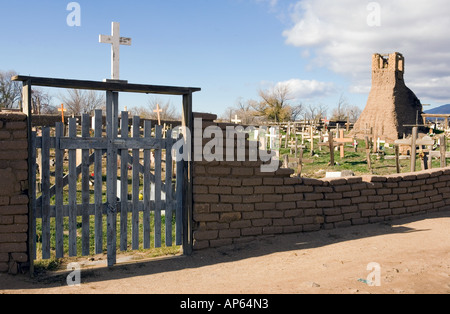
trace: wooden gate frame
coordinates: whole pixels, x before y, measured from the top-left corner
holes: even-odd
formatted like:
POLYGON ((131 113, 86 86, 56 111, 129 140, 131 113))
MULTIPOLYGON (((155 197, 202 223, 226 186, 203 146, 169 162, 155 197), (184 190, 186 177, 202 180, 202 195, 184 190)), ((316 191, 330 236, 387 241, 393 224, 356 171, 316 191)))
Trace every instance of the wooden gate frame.
MULTIPOLYGON (((193 130, 193 120, 192 107, 193 93, 201 91, 201 88, 163 86, 134 84, 130 84, 125 81, 117 81, 107 80, 102 82, 96 81, 73 80, 52 78, 25 76, 18 75, 12 78, 13 81, 21 81, 23 85, 22 98, 22 105, 23 111, 28 117, 27 121, 28 125, 28 138, 31 139, 32 133, 32 86, 73 89, 106 91, 107 127, 108 138, 115 138, 114 133, 118 129, 119 109, 118 97, 120 92, 154 94, 183 96, 182 126, 189 130, 193 130)), ((193 173, 193 160, 184 160, 184 182, 185 186, 183 198, 184 203, 183 218, 183 254, 190 255, 193 249, 192 219, 193 207, 192 199, 193 185, 192 177, 193 173)), ((32 207, 33 199, 36 195, 31 195, 31 189, 29 189, 29 196, 30 200, 29 209, 29 247, 30 273, 34 274, 33 258, 30 256, 33 251, 33 245, 31 227, 33 223, 32 207)), ((116 182, 111 179, 107 180, 107 203, 117 203, 115 186, 116 182)), ((116 262, 116 241, 108 241, 108 267, 112 267, 116 262)), ((113 210, 108 212, 107 223, 112 225, 117 217, 117 212, 113 210)), ((108 141, 110 146, 109 152, 113 154, 117 150, 111 141, 108 141)), ((29 156, 33 153, 32 141, 28 140, 28 146, 29 156)), ((115 228, 110 228, 110 232, 114 232, 110 237, 115 240, 115 228)), ((29 163, 28 168, 33 170, 32 158, 29 158, 29 163)), ((29 171, 29 184, 32 184, 32 171, 29 171)), ((117 164, 117 158, 111 158, 113 163, 117 164)), ((188 156, 193 156, 192 151, 188 156)))

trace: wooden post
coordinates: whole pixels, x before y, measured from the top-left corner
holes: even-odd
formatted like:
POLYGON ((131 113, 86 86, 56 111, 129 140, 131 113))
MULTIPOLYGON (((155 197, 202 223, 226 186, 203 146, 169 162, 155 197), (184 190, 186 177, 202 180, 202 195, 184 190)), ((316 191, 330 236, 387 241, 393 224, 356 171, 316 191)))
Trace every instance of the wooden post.
POLYGON ((366 158, 368 166, 370 172, 373 173, 371 161, 370 152, 370 146, 369 137, 367 136, 365 136, 366 150, 366 158))
POLYGON ((418 133, 418 127, 414 127, 412 130, 412 134, 411 151, 411 166, 410 168, 411 172, 415 172, 416 170, 416 159, 417 149, 416 144, 418 133))
POLYGON ((396 168, 398 174, 402 173, 401 172, 400 164, 399 159, 399 145, 395 145, 394 147, 395 151, 396 168))
POLYGON ((311 125, 310 130, 310 135, 311 145, 310 143, 311 151, 311 156, 314 156, 314 136, 313 125, 311 125))
POLYGON ((298 159, 297 172, 297 176, 300 177, 301 177, 302 170, 303 164, 302 165, 303 161, 303 147, 301 147, 300 150, 298 159))
MULTIPOLYGON (((184 213, 183 238, 183 255, 191 255, 193 251, 193 235, 192 231, 193 219, 193 201, 192 197, 193 185, 193 170, 192 151, 188 152, 189 160, 185 160, 183 169, 184 171, 184 181, 185 185, 183 191, 184 208, 183 209, 184 213)), ((183 95, 183 107, 182 118, 183 116, 182 126, 187 128, 189 130, 193 130, 192 100, 192 93, 183 95)), ((192 139, 184 138, 187 141, 191 141, 192 139)), ((184 134, 185 138, 187 134, 184 134)), ((194 145, 191 145, 192 148, 194 145)))
POLYGON ((447 167, 446 156, 447 145, 446 144, 446 137, 445 135, 441 135, 440 140, 440 158, 441 168, 443 168, 447 167))

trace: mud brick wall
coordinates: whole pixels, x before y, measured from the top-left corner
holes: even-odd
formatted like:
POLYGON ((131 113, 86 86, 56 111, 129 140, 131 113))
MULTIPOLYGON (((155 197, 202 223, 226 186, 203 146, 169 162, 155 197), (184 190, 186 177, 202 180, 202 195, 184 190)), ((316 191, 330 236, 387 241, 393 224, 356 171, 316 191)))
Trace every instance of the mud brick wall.
MULTIPOLYGON (((232 245, 253 240, 258 237, 294 233, 308 232, 382 222, 407 216, 436 211, 450 210, 450 168, 398 175, 354 177, 320 180, 292 177, 293 171, 286 169, 280 169, 274 173, 261 173, 261 161, 253 162, 248 161, 240 162, 216 161, 210 162, 203 161, 194 163, 193 192, 194 250, 232 245)), ((204 125, 212 125, 211 121, 204 121, 204 125)))
POLYGON ((28 198, 27 194, 28 186, 28 151, 27 128, 26 115, 15 113, 14 114, 0 113, 0 272, 8 272, 13 274, 17 273, 23 264, 28 262, 27 248, 28 232, 28 198))

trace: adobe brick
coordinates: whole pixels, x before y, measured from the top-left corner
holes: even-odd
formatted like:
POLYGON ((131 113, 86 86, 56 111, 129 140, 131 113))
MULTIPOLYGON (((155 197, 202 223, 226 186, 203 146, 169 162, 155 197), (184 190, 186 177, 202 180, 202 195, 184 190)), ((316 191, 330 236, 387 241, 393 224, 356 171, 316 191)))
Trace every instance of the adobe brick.
POLYGON ((241 231, 240 233, 240 229, 231 229, 229 230, 220 230, 219 233, 219 238, 223 239, 224 238, 236 238, 240 237, 241 231))
POLYGON ((398 207, 400 208, 394 208, 392 209, 392 213, 393 215, 397 215, 406 213, 406 208, 402 207, 398 207))
POLYGON ((323 209, 321 208, 316 208, 312 209, 313 208, 309 209, 305 209, 304 212, 305 216, 312 216, 323 215, 323 209))
POLYGON ((283 198, 283 196, 282 195, 274 194, 266 194, 262 196, 264 197, 263 198, 264 202, 282 202, 283 198))
POLYGON ((377 193, 375 189, 367 189, 365 190, 361 190, 360 193, 361 191, 361 196, 372 196, 377 195, 377 193))
POLYGON ((0 131, 0 139, 2 140, 6 140, 11 138, 11 133, 8 131, 0 131))
POLYGON ((211 213, 218 213, 227 212, 231 212, 233 211, 233 207, 232 204, 229 204, 221 203, 219 204, 211 204, 210 209, 211 213))
POLYGON ((199 185, 194 185, 193 188, 193 193, 196 194, 208 194, 209 192, 209 191, 207 186, 199 185))
POLYGON ((313 224, 314 222, 314 217, 300 217, 298 218, 294 218, 294 224, 297 225, 313 224))
POLYGON ((366 217, 375 216, 377 215, 377 211, 375 210, 362 210, 361 213, 361 217, 366 217))
POLYGON ((361 218, 361 214, 359 212, 357 213, 349 213, 342 215, 344 216, 344 220, 348 220, 357 219, 361 218))
POLYGON ((317 207, 322 208, 329 208, 334 206, 334 202, 331 200, 320 200, 316 202, 317 206, 317 207))
POLYGON ((280 202, 276 204, 276 208, 277 210, 281 210, 296 209, 296 203, 294 202, 280 202))
POLYGON ((283 201, 286 202, 295 201, 299 201, 303 200, 303 194, 299 193, 295 194, 287 194, 283 195, 283 201))
POLYGON ((275 193, 280 194, 291 194, 295 193, 295 189, 294 186, 276 186, 275 189, 275 193))
POLYGON ((344 199, 339 199, 332 201, 334 202, 334 206, 347 206, 351 205, 351 200, 350 198, 346 198, 344 199))
POLYGON ((351 198, 360 196, 361 194, 359 190, 353 190, 355 191, 343 192, 343 197, 346 198, 351 198))
POLYGON ((283 178, 272 178, 268 177, 270 178, 264 178, 263 180, 263 184, 266 185, 281 186, 285 183, 284 182, 283 178))
POLYGON ((263 227, 263 234, 266 235, 279 234, 286 233, 290 233, 286 231, 285 231, 283 227, 281 226, 265 226, 267 227, 263 227))
POLYGON ((196 185, 217 186, 218 184, 219 186, 219 178, 215 177, 199 177, 197 176, 193 178, 193 184, 196 185))
POLYGON ((251 227, 251 221, 249 220, 238 220, 240 221, 236 221, 230 222, 230 229, 239 229, 251 227))
POLYGON ((0 238, 0 243, 24 243, 26 242, 28 237, 27 234, 28 233, 5 233, 7 234, 2 234, 0 238))
POLYGON ((220 195, 220 202, 223 203, 230 203, 234 204, 238 203, 242 203, 242 196, 238 195, 220 195))
POLYGON ((241 235, 244 236, 250 236, 261 235, 262 233, 262 227, 248 227, 250 228, 245 228, 241 229, 241 235))
POLYGON ((27 244, 25 243, 0 243, 0 253, 26 253, 27 251, 27 244))
POLYGON ((400 182, 399 183, 399 187, 409 187, 413 186, 413 183, 410 181, 402 181, 400 182))
POLYGON ((250 195, 254 193, 254 191, 253 187, 233 187, 232 192, 235 195, 250 195))
POLYGON ((252 222, 252 226, 256 227, 260 227, 269 226, 272 224, 272 219, 268 218, 263 218, 259 219, 253 219, 252 222))
POLYGON ((316 186, 314 189, 315 192, 318 193, 331 193, 333 192, 333 188, 332 187, 320 186, 316 186))
POLYGON ((291 209, 289 210, 285 210, 284 213, 284 217, 286 218, 297 217, 303 215, 303 210, 299 209, 291 209))
POLYGON ((5 129, 8 130, 21 130, 26 129, 27 125, 26 122, 14 121, 10 122, 7 122, 5 126, 5 129))
POLYGON ((305 224, 307 225, 303 225, 303 231, 306 232, 310 232, 319 231, 321 228, 321 224, 305 224))
POLYGON ((358 196, 360 197, 356 197, 352 198, 352 204, 356 204, 365 203, 368 201, 368 197, 366 196, 358 196))
POLYGON ((429 197, 423 197, 425 198, 420 198, 416 200, 419 202, 417 203, 421 205, 426 204, 431 202, 429 197))
POLYGON ((284 185, 298 185, 302 184, 302 179, 299 177, 291 177, 289 178, 284 178, 284 185))
POLYGON ((215 194, 194 194, 193 197, 194 203, 219 203, 219 195, 215 194))
POLYGON ((372 203, 376 203, 384 201, 383 200, 383 196, 379 195, 372 195, 374 196, 370 195, 372 196, 368 196, 368 202, 372 203))
POLYGON ((225 167, 207 167, 206 169, 208 174, 213 175, 230 175, 231 173, 231 168, 225 167))
POLYGON ((8 206, 0 206, 0 215, 21 215, 28 214, 28 206, 26 205, 10 205, 8 206))
POLYGON ((353 213, 358 211, 358 206, 356 205, 353 205, 349 206, 343 206, 341 207, 342 213, 353 213))
POLYGON ((324 195, 321 193, 305 193, 305 201, 311 201, 322 200, 324 199, 324 195))
POLYGON ((213 230, 211 231, 194 231, 194 238, 197 240, 210 240, 217 239, 218 235, 218 231, 217 230, 213 230))
POLYGON ((264 211, 263 214, 264 218, 283 218, 283 211, 279 210, 267 210, 269 211, 264 211))
POLYGON ((313 186, 297 185, 295 187, 295 192, 298 193, 307 193, 312 192, 314 191, 314 187, 313 186))
POLYGON ((374 203, 374 209, 384 209, 389 208, 389 202, 378 202, 374 203))
POLYGON ((8 196, 1 196, 0 199, 0 206, 4 206, 9 205, 9 200, 10 200, 8 196))
POLYGON ((333 215, 338 215, 342 214, 342 212, 340 208, 327 208, 323 209, 323 214, 326 215, 332 216, 333 215))
POLYGON ((392 194, 390 195, 384 195, 383 198, 384 201, 394 201, 398 200, 398 195, 392 194))
POLYGON ((275 192, 275 187, 273 186, 255 186, 254 189, 255 189, 254 192, 256 194, 274 194, 275 192))
POLYGON ((352 224, 355 225, 361 225, 368 224, 369 220, 368 218, 354 218, 356 219, 352 219, 352 224))
POLYGON ((233 204, 233 209, 234 211, 243 212, 250 212, 255 210, 255 205, 253 204, 246 204, 236 203, 238 204, 233 204))
POLYGON ((244 178, 242 181, 242 186, 261 186, 263 181, 262 178, 244 178))
POLYGON ((386 188, 382 189, 379 189, 377 192, 378 195, 391 195, 393 193, 392 189, 386 188))
POLYGON ((242 214, 239 212, 233 212, 229 213, 226 213, 220 214, 220 218, 219 222, 224 223, 230 223, 234 221, 238 221, 242 218, 242 214))
POLYGON ((399 200, 409 200, 413 199, 413 194, 409 193, 407 194, 400 194, 399 196, 399 200))
POLYGON ((294 224, 294 220, 291 218, 280 218, 278 219, 273 219, 273 226, 292 226, 294 224))
POLYGON ((16 130, 12 133, 13 139, 27 139, 28 135, 26 129, 25 131, 23 130, 16 130))
POLYGON ((251 203, 259 203, 263 201, 263 195, 261 194, 255 194, 251 195, 244 195, 243 198, 243 202, 244 204, 251 203))
POLYGON ((16 216, 0 216, 0 225, 6 225, 13 224, 14 222, 14 217, 16 216))
POLYGON ((297 201, 296 205, 298 209, 299 208, 315 208, 316 206, 316 202, 314 201, 297 201))
POLYGON ((387 208, 385 209, 381 209, 377 210, 377 216, 386 216, 391 215, 391 209, 387 208))
POLYGON ((195 213, 194 211, 193 216, 193 220, 197 222, 214 222, 219 220, 219 215, 218 213, 214 214, 210 213, 206 214, 195 213))
POLYGON ((209 193, 213 194, 226 195, 231 195, 232 193, 232 188, 228 186, 210 186, 209 189, 209 193))
POLYGON ((257 203, 253 206, 255 206, 255 210, 272 210, 276 208, 276 203, 272 202, 274 203, 267 202, 263 202, 261 203, 257 203))
POLYGON ((325 193, 324 195, 326 200, 338 200, 343 198, 343 197, 342 193, 325 193))

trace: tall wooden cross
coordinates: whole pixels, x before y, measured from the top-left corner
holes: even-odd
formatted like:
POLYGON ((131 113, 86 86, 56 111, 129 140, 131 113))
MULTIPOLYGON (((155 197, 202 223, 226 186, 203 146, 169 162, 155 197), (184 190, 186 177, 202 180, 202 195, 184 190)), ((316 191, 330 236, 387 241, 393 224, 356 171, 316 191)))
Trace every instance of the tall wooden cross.
POLYGON ((99 43, 106 43, 112 45, 111 58, 111 80, 120 80, 120 45, 131 46, 132 38, 120 37, 120 23, 112 22, 112 36, 106 35, 99 35, 99 43))
POLYGON ((353 143, 355 139, 351 138, 345 138, 344 135, 344 130, 340 130, 339 137, 339 138, 334 139, 334 142, 338 144, 340 147, 340 156, 341 158, 345 158, 345 146, 344 148, 345 143, 353 143))
POLYGON ((61 108, 57 110, 60 111, 62 114, 62 123, 66 122, 65 121, 65 119, 64 112, 68 110, 64 108, 64 104, 61 104, 61 108))
POLYGON ((163 111, 160 107, 158 103, 156 106, 156 110, 153 110, 155 111, 153 112, 157 114, 158 124, 159 125, 161 125, 161 114, 163 111))

